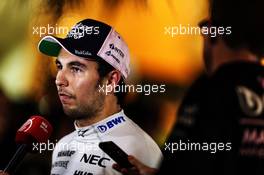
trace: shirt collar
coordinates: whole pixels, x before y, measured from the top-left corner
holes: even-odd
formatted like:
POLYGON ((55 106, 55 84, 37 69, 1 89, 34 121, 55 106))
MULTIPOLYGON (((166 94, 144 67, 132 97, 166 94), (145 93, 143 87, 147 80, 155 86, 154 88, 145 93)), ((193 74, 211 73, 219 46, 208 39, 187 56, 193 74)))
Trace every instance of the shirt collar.
POLYGON ((103 134, 107 133, 111 130, 115 128, 117 125, 121 125, 127 121, 125 120, 127 120, 123 110, 121 110, 121 111, 112 115, 111 115, 104 119, 91 125, 83 127, 78 127, 75 120, 75 123, 74 121, 75 130, 77 131, 78 137, 85 137, 89 135, 96 134, 103 134))

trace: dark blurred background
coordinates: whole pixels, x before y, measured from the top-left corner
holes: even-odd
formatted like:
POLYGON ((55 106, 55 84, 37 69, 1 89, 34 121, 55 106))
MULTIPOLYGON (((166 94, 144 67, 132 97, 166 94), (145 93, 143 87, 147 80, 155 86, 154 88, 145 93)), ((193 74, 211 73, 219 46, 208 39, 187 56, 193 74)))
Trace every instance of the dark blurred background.
MULTIPOLYGON (((86 18, 92 18, 101 20, 115 27, 127 42, 131 52, 131 75, 127 84, 155 84, 160 85, 165 84, 166 91, 162 93, 152 93, 148 95, 141 93, 129 93, 126 99, 125 108, 125 113, 152 136, 161 147, 177 118, 176 113, 177 109, 185 91, 202 70, 202 38, 198 35, 180 35, 172 37, 165 33, 165 28, 180 25, 186 25, 196 26, 199 21, 207 16, 208 0, 167 0, 163 1, 133 0, 129 1, 117 0, 45 0, 39 1, 9 0, 0 0, 0 7, 0 134, 0 169, 4 168, 16 149, 14 141, 16 130, 32 115, 36 114, 45 116, 54 126, 54 130, 51 141, 55 142, 65 135, 74 130, 73 122, 64 115, 57 95, 55 84, 55 69, 53 61, 40 54, 37 49, 37 44, 40 39, 47 34, 41 36, 35 32, 42 27, 52 26, 56 27, 63 26, 70 27, 80 20, 86 18)), ((18 170, 17 174, 26 175, 49 175, 52 151, 47 151, 41 154, 28 154, 18 170)), ((67 34, 57 34, 54 35, 63 37, 67 34)))

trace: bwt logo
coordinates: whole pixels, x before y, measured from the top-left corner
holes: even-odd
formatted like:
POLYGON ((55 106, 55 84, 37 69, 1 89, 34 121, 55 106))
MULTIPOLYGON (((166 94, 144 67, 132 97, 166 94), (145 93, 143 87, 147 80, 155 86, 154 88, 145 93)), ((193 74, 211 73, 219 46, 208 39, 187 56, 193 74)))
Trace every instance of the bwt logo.
POLYGON ((111 51, 107 51, 105 54, 108 56, 111 56, 111 51))
POLYGON ((123 122, 125 122, 125 120, 123 116, 119 117, 118 117, 111 120, 107 122, 105 123, 107 124, 101 125, 100 125, 97 127, 100 132, 103 133, 107 131, 107 130, 112 128, 117 125, 123 122))

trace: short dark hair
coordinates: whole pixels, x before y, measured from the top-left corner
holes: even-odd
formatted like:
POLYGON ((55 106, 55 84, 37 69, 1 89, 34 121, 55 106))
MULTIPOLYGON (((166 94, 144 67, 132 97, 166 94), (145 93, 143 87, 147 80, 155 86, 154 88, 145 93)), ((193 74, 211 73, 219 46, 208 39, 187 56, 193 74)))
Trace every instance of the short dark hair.
POLYGON ((237 49, 244 48, 248 49, 253 53, 260 57, 264 56, 264 13, 263 14, 264 0, 210 0, 210 8, 211 20, 212 26, 216 26, 216 27, 220 26, 227 27, 231 26, 231 35, 223 35, 222 37, 224 41, 230 48, 237 49))
MULTIPOLYGON (((108 63, 104 60, 100 58, 97 59, 98 67, 98 73, 100 77, 100 81, 101 80, 110 72, 115 69, 115 68, 108 63)), ((118 103, 121 107, 123 106, 124 100, 127 94, 127 93, 122 91, 118 91, 113 94, 117 97, 118 103)), ((120 86, 126 85, 125 84, 125 82, 123 77, 121 77, 121 78, 117 85, 120 86)))

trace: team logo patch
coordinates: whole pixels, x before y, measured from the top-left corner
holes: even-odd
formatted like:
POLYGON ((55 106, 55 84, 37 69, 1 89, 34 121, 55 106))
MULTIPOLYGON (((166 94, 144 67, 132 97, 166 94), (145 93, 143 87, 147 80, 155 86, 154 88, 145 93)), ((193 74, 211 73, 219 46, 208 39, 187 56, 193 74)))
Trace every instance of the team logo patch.
POLYGON ((240 106, 243 112, 247 115, 252 117, 256 117, 261 115, 264 111, 264 94, 261 95, 248 88, 244 86, 238 86, 237 89, 238 98, 240 106))

